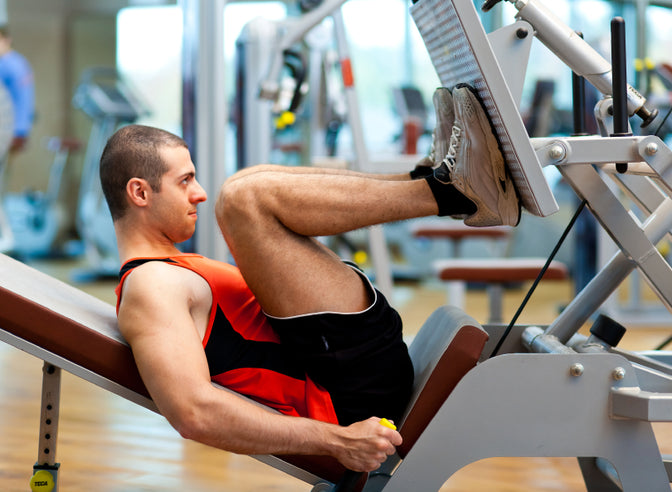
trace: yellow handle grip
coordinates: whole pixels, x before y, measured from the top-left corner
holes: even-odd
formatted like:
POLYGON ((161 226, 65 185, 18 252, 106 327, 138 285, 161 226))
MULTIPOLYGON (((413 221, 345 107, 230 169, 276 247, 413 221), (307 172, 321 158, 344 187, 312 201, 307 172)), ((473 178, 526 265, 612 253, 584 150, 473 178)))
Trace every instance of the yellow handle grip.
POLYGON ((389 428, 393 430, 397 430, 396 426, 391 422, 385 418, 382 418, 379 423, 384 426, 389 428))

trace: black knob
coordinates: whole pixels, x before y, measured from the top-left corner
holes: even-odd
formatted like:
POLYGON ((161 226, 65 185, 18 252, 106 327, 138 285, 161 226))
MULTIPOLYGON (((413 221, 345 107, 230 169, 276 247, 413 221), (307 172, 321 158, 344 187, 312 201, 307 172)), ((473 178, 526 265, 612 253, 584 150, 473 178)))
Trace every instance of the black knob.
POLYGON ((600 314, 594 324, 590 329, 590 333, 597 338, 603 341, 612 347, 617 346, 627 329, 619 323, 605 315, 600 314))
POLYGON ((486 0, 481 7, 482 11, 486 12, 493 8, 496 4, 500 2, 502 0, 486 0))

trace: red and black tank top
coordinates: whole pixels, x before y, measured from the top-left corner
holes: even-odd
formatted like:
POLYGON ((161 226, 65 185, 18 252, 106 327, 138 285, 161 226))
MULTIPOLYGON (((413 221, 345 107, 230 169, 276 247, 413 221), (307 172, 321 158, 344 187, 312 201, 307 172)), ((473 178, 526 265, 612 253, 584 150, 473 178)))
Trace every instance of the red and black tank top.
POLYGON ((256 299, 245 282, 238 268, 229 264, 212 260, 197 254, 181 254, 169 257, 133 259, 123 265, 120 272, 120 282, 116 289, 118 311, 123 283, 133 269, 149 261, 160 261, 188 269, 199 275, 209 284, 213 299, 208 325, 202 341, 213 381, 288 415, 307 417, 337 424, 337 418, 329 393, 310 379, 296 359, 279 341, 256 299))

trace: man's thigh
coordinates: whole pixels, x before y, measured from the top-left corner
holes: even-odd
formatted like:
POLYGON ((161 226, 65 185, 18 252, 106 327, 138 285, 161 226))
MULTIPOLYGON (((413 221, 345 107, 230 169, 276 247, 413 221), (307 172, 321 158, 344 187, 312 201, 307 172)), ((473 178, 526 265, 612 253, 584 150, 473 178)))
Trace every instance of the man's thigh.
POLYGON ((329 391, 340 423, 344 425, 374 416, 399 419, 403 413, 410 397, 413 380, 413 369, 406 345, 403 341, 401 318, 382 295, 371 287, 373 301, 367 309, 356 313, 334 313, 326 312, 291 318, 270 318, 271 323, 283 342, 292 347, 297 356, 303 361, 312 380, 329 391))

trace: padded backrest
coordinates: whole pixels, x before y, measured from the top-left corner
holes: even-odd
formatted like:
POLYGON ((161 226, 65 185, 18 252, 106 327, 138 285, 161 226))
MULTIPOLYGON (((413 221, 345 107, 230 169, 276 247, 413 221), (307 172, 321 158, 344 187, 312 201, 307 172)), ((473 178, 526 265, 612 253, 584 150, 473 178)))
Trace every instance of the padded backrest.
POLYGON ((478 322, 456 307, 444 306, 435 311, 424 324, 414 339, 409 348, 415 371, 414 391, 407 411, 400 424, 400 429, 404 442, 397 450, 400 457, 405 457, 448 396, 466 373, 475 366, 489 336, 478 322))
MULTIPOLYGON (((118 332, 114 307, 77 289, 8 257, 0 254, 0 329, 50 352, 138 394, 148 397, 148 393, 138 373, 130 348, 118 332)), ((459 381, 476 363, 487 339, 487 334, 474 319, 455 307, 445 306, 436 310, 425 323, 409 348, 415 371, 414 392, 407 411, 399 427, 405 443, 398 449, 400 457, 405 456, 439 408, 459 381)), ((283 460, 330 481, 338 482, 346 468, 329 456, 279 456, 283 460)))
POLYGON ((0 256, 0 328, 13 335, 52 353, 143 396, 149 396, 137 370, 131 350, 118 331, 114 307, 82 291, 4 255, 0 256))

